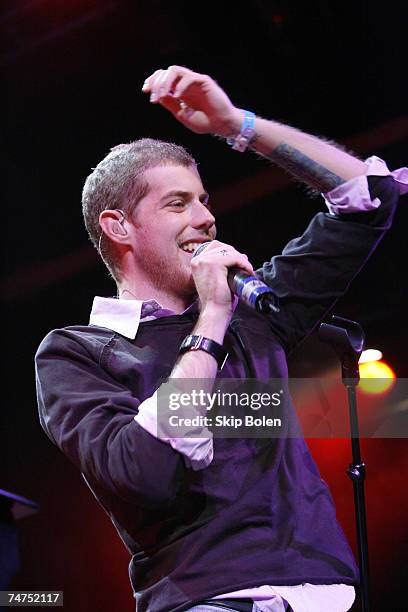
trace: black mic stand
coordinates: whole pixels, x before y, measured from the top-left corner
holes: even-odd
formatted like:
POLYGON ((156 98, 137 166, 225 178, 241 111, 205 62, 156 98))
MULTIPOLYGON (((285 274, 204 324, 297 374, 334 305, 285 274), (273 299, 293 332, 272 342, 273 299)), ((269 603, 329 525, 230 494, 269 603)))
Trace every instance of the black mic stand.
POLYGON ((362 612, 370 612, 369 581, 368 546, 364 488, 365 472, 365 464, 361 459, 360 450, 358 417, 357 412, 356 388, 360 380, 358 362, 364 347, 364 332, 360 325, 356 322, 332 315, 331 324, 322 323, 319 328, 319 338, 333 347, 341 361, 342 381, 347 390, 348 397, 351 439, 353 463, 348 466, 347 473, 353 483, 357 537, 360 571, 360 585, 361 607, 362 612))

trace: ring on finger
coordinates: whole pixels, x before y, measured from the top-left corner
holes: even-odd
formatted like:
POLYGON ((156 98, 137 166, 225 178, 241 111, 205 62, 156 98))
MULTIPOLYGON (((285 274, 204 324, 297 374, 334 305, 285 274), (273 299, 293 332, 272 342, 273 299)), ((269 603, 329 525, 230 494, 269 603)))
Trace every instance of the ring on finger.
POLYGON ((179 100, 179 104, 182 111, 183 110, 188 119, 190 116, 194 114, 195 110, 190 107, 182 100, 179 100))

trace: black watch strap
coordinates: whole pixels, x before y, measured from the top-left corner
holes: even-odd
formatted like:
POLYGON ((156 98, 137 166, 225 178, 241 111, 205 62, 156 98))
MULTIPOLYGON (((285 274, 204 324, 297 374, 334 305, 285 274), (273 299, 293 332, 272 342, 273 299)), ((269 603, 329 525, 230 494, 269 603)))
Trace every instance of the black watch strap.
POLYGON ((182 353, 189 351, 201 350, 206 352, 213 356, 216 360, 218 365, 218 370, 222 370, 228 356, 228 352, 223 347, 223 346, 213 340, 207 338, 200 335, 188 335, 181 344, 179 352, 182 353))

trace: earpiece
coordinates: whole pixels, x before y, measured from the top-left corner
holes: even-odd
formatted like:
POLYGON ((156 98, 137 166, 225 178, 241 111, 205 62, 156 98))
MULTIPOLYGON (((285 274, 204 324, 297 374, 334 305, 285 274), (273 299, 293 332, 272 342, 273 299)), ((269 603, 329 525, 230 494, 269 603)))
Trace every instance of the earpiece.
POLYGON ((120 214, 121 214, 121 218, 115 222, 113 229, 114 232, 120 235, 124 235, 126 234, 126 230, 123 226, 125 220, 125 216, 123 212, 121 210, 117 209, 120 214))
POLYGON ((103 258, 102 249, 102 240, 105 235, 110 235, 115 234, 118 236, 127 236, 127 229, 123 226, 126 219, 125 213, 120 209, 107 209, 102 211, 100 217, 101 232, 99 237, 98 246, 98 251, 103 258), (120 214, 120 218, 115 218, 116 216, 112 214, 114 210, 120 214), (105 231, 102 229, 103 227, 105 231))

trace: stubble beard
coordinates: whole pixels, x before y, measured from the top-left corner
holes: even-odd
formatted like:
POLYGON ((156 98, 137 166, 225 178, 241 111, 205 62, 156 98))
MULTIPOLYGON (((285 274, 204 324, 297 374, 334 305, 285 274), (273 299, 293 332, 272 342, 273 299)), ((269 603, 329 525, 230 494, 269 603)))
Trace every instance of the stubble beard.
POLYGON ((191 272, 185 265, 178 261, 171 262, 166 259, 162 259, 153 257, 146 261, 144 268, 153 286, 161 293, 165 292, 171 295, 176 296, 191 302, 196 298, 197 292, 191 272))

